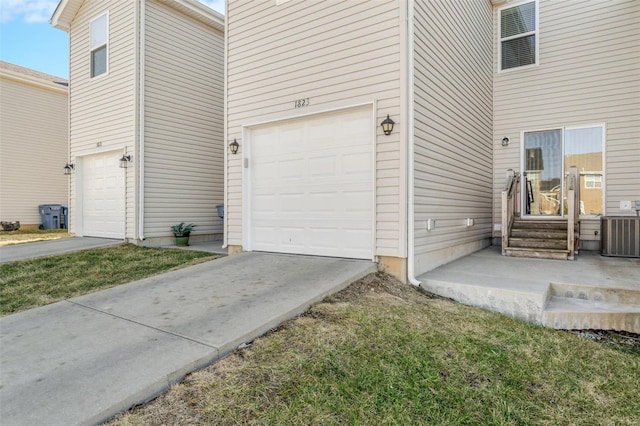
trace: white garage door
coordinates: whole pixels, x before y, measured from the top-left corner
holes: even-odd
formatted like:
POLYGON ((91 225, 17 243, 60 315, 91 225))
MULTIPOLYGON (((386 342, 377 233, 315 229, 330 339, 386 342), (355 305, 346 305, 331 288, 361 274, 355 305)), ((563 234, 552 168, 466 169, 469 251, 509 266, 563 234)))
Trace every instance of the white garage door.
POLYGON ((82 162, 82 217, 83 235, 110 238, 125 238, 125 198, 124 179, 125 171, 119 167, 119 159, 122 152, 111 152, 83 157, 82 162))
POLYGON ((374 178, 374 127, 371 110, 364 109, 306 118, 253 129, 250 136, 249 159, 249 250, 368 259, 373 259, 374 178))

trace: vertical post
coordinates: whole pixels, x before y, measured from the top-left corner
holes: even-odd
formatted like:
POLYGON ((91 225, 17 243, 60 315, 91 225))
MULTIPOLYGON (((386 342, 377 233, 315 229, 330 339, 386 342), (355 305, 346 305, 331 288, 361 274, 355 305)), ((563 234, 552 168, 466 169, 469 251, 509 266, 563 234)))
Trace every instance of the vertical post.
POLYGON ((501 235, 502 239, 501 243, 502 251, 502 255, 506 255, 506 249, 508 245, 509 221, 509 211, 508 202, 509 204, 508 195, 508 189, 503 191, 502 192, 502 204, 501 202, 502 210, 501 215, 502 213, 501 235))
POLYGON ((568 182, 567 201, 568 205, 567 220, 567 246, 569 258, 573 260, 576 249, 576 231, 579 232, 579 184, 579 176, 577 167, 573 166, 569 168, 568 182))
POLYGON ((574 213, 575 207, 574 189, 569 189, 567 198, 568 206, 567 229, 567 244, 568 254, 569 258, 573 258, 575 243, 575 217, 574 213))
POLYGON ((509 228, 511 215, 513 211, 510 204, 513 201, 509 198, 512 188, 514 175, 514 171, 511 169, 506 170, 506 186, 501 195, 501 239, 502 255, 506 255, 506 249, 508 246, 509 228))

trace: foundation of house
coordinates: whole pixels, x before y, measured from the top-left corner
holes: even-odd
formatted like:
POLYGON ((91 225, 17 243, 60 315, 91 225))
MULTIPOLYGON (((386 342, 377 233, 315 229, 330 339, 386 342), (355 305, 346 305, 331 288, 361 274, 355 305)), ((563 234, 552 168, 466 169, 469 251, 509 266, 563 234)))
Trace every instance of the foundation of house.
POLYGON ((241 253, 243 250, 241 245, 228 245, 227 247, 228 255, 233 255, 241 253))
POLYGON ((406 284, 408 282, 407 265, 407 259, 405 258, 386 256, 378 256, 378 267, 379 271, 387 273, 393 276, 402 282, 406 284))

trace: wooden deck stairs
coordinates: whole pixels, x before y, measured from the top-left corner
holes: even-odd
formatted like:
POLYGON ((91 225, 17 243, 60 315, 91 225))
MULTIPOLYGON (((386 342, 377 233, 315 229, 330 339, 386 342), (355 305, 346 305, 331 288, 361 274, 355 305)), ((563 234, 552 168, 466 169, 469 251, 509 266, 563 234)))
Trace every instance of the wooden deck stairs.
POLYGON ((568 260, 572 260, 577 253, 580 231, 579 211, 577 207, 579 203, 579 175, 576 167, 570 167, 567 182, 567 196, 565 201, 567 210, 567 214, 562 219, 549 219, 543 220, 539 217, 522 220, 519 194, 520 188, 520 173, 511 170, 507 171, 507 183, 505 188, 502 192, 502 221, 501 226, 502 254, 506 256, 568 260))
POLYGON ((512 224, 507 246, 505 251, 507 256, 518 257, 539 258, 565 260, 572 258, 572 255, 567 248, 567 220, 543 220, 545 221, 532 220, 526 221, 516 218, 512 224))

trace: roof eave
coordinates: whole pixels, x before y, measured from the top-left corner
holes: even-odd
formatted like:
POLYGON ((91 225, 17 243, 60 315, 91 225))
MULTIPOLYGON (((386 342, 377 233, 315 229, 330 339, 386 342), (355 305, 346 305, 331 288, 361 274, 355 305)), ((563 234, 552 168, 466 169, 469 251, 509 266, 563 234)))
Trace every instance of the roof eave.
POLYGON ((161 0, 165 3, 173 7, 186 13, 192 17, 208 25, 213 27, 223 33, 225 32, 225 16, 195 0, 161 0))
POLYGON ((68 83, 68 81, 62 79, 58 82, 46 80, 32 76, 27 75, 8 69, 0 69, 0 77, 19 82, 39 87, 61 93, 68 94, 68 86, 62 85, 61 83, 68 83))
MULTIPOLYGON (((209 25, 224 33, 225 29, 225 16, 211 9, 198 1, 192 0, 162 0, 166 3, 184 12, 208 25, 209 25)), ((72 21, 84 0, 60 0, 49 22, 53 26, 64 31, 69 32, 72 21)))
POLYGON ((84 0, 60 0, 49 22, 54 28, 60 29, 66 32, 69 32, 72 19, 75 16, 83 1, 84 0))

